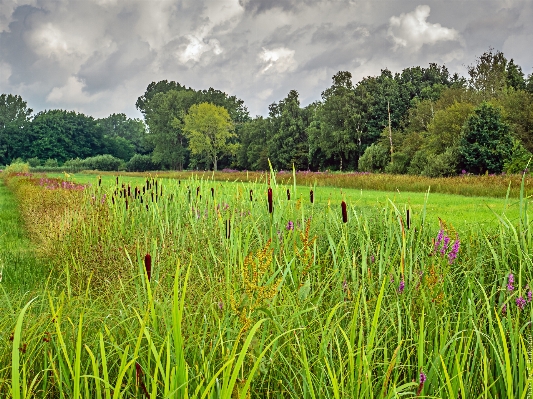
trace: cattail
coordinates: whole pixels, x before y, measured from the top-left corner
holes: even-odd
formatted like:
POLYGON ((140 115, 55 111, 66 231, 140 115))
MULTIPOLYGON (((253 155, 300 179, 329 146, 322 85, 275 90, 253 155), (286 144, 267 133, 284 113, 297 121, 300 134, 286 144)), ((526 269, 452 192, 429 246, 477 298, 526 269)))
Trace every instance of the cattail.
POLYGON ((163 196, 163 187, 161 184, 160 191, 160 196, 163 196))
POLYGON ((119 179, 117 175, 116 180, 116 184, 118 187, 119 181, 119 179))
POLYGON ((344 201, 342 201, 341 205, 342 211, 342 215, 343 223, 347 223, 348 219, 347 210, 346 202, 344 201))
POLYGON ((147 178, 146 183, 146 189, 147 191, 150 187, 149 186, 149 181, 147 178))
POLYGON ((231 231, 231 226, 229 218, 227 221, 226 219, 226 239, 230 239, 231 231))
POLYGON ((113 195, 112 198, 112 204, 115 205, 115 199, 113 195))
POLYGON ((146 189, 143 185, 143 191, 142 189, 143 195, 144 195, 146 191, 146 189))
POLYGON ((145 256, 144 261, 145 268, 148 279, 149 282, 151 279, 151 270, 152 272, 151 258, 150 254, 147 253, 145 256))
POLYGON ((140 199, 140 203, 143 204, 143 198, 141 195, 140 199))
POLYGON ((287 189, 287 200, 290 200, 290 191, 291 190, 287 189))
POLYGON ((406 226, 409 231, 410 228, 410 211, 411 210, 407 209, 406 214, 406 226))
POLYGON ((250 189, 250 194, 249 192, 250 196, 250 201, 253 201, 253 190, 250 189))
POLYGON ((148 204, 146 204, 146 205, 146 209, 148 212, 149 208, 148 204))
POLYGON ((212 199, 213 197, 214 199, 214 188, 211 188, 212 199))
POLYGON ((125 203, 125 207, 127 211, 128 209, 128 201, 126 198, 125 203))
POLYGON ((127 196, 130 197, 131 197, 131 188, 129 184, 128 183, 127 192, 127 196))
POLYGON ((197 193, 196 196, 198 197, 200 189, 200 187, 197 187, 197 191, 196 189, 197 193))
POLYGON ((98 185, 101 186, 101 178, 99 175, 98 181, 98 185))
POLYGON ((314 203, 314 194, 313 190, 310 190, 310 202, 313 203, 314 203))
POLYGON ((155 190, 157 194, 158 188, 158 181, 155 181, 155 190))
POLYGON ((269 213, 272 213, 273 211, 273 205, 272 192, 272 188, 268 188, 268 203, 269 213))
POLYGON ((155 193, 151 192, 151 201, 154 202, 154 194, 155 193))

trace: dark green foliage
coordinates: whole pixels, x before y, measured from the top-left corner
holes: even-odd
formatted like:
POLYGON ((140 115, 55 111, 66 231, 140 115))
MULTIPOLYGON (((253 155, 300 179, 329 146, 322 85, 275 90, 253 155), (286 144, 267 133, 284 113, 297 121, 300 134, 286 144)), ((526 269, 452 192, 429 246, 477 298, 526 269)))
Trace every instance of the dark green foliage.
POLYGON ((119 114, 112 114, 106 118, 98 119, 97 122, 103 129, 103 133, 106 138, 106 143, 107 147, 106 152, 126 160, 130 158, 134 153, 145 154, 149 153, 153 149, 146 139, 147 134, 144 122, 138 119, 127 118, 125 114, 121 113, 119 114), (121 155, 117 150, 116 146, 126 146, 129 148, 121 155))
POLYGON ((79 157, 84 158, 96 154, 100 154, 104 149, 103 131, 94 119, 81 113, 77 113, 72 111, 56 110, 51 110, 38 113, 33 120, 29 132, 29 138, 32 144, 28 155, 31 157, 38 157, 42 159, 57 159, 61 164, 68 159, 79 157))
POLYGON ((25 157, 27 149, 30 144, 26 132, 30 122, 30 116, 33 110, 27 107, 27 103, 18 95, 2 94, 0 96, 0 164, 9 165, 13 159, 20 157, 25 157))
POLYGON ((123 164, 123 161, 108 154, 104 154, 106 155, 102 155, 86 158, 88 159, 83 160, 83 164, 85 169, 105 171, 116 171, 120 170, 123 164))
POLYGON ((428 177, 445 177, 455 175, 457 171, 458 161, 458 155, 457 150, 453 148, 448 148, 444 153, 438 154, 432 154, 427 157, 427 162, 425 166, 422 170, 421 174, 428 177))
POLYGON ((360 171, 371 172, 383 172, 389 163, 390 159, 390 154, 387 148, 377 144, 373 144, 368 147, 363 155, 359 159, 358 167, 360 171))
POLYGON ((269 105, 269 114, 271 121, 271 129, 272 133, 268 143, 270 158, 273 167, 277 169, 291 169, 293 164, 298 170, 307 169, 308 165, 308 157, 309 149, 306 128, 308 124, 306 116, 300 106, 297 90, 291 90, 285 99, 276 104, 269 105))
POLYGON ((126 163, 126 170, 133 172, 141 172, 159 170, 161 166, 153 161, 151 156, 147 155, 136 154, 126 163))
POLYGON ((463 136, 460 148, 461 161, 464 165, 466 170, 471 173, 501 173, 505 162, 509 159, 513 145, 509 127, 502 119, 500 109, 490 103, 483 102, 468 119, 465 123, 463 136))
POLYGON ((262 117, 258 117, 243 124, 238 134, 241 145, 237 153, 237 161, 240 168, 248 170, 268 170, 269 167, 268 162, 269 155, 267 143, 270 132, 270 125, 269 120, 262 117))
POLYGON ((407 154, 400 152, 395 152, 391 157, 391 162, 386 166, 385 171, 386 173, 397 174, 403 174, 407 173, 407 170, 410 162, 410 158, 407 154))

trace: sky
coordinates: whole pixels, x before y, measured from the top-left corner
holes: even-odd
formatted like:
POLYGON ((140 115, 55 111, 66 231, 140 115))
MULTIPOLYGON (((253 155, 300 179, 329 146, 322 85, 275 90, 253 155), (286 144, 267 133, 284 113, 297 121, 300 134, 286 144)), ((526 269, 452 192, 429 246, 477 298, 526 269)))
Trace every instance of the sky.
POLYGON ((298 91, 302 107, 321 98, 321 92, 331 85, 333 75, 339 71, 351 71, 355 84, 364 77, 378 75, 385 67, 395 73, 412 66, 427 66, 431 62, 446 66, 450 72, 467 76, 467 66, 475 63, 477 57, 492 48, 521 66, 526 75, 533 73, 533 0, 417 0, 140 0, 0 0, 0 93, 19 94, 35 112, 57 108, 77 111, 99 118, 121 112, 131 117, 142 117, 134 103, 152 81, 173 80, 193 89, 214 88, 243 99, 252 116, 268 114, 268 104, 281 100, 293 89, 298 91))

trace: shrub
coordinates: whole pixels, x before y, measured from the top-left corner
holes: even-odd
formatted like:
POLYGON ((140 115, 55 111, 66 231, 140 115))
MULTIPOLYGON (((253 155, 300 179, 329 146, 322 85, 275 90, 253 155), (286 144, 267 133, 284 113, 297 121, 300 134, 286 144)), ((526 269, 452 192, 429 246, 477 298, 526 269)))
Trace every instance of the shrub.
POLYGON ((50 159, 50 158, 45 161, 43 166, 48 167, 52 167, 52 168, 60 166, 57 160, 58 159, 50 159))
POLYGON ((386 173, 397 174, 403 174, 407 173, 407 171, 409 164, 409 157, 406 153, 398 152, 397 153, 393 153, 391 162, 386 166, 385 171, 386 173))
POLYGON ((103 171, 115 171, 120 170, 123 165, 123 161, 120 159, 108 154, 100 155, 88 158, 82 161, 86 169, 98 170, 103 171))
POLYGON ((372 172, 382 172, 390 161, 390 157, 387 149, 379 144, 373 144, 367 148, 364 153, 359 159, 358 167, 359 171, 372 172))
POLYGON ((514 138, 513 143, 513 147, 511 157, 504 165, 504 172, 512 174, 520 173, 526 169, 530 160, 533 155, 525 148, 520 140, 514 138))
POLYGON ((28 158, 27 163, 28 163, 30 167, 37 167, 41 165, 41 161, 38 157, 28 158))
POLYGON ((424 150, 418 150, 414 155, 408 168, 407 169, 407 173, 411 175, 421 175, 425 168, 428 162, 428 153, 424 150))
POLYGON ((127 171, 138 172, 142 172, 156 170, 160 169, 160 165, 154 162, 150 155, 145 155, 135 154, 129 161, 126 165, 127 171))
POLYGON ((29 173, 30 169, 29 165, 30 164, 18 161, 14 162, 7 166, 4 170, 4 172, 9 173, 29 173))
POLYGON ((456 173, 458 162, 458 156, 457 152, 452 149, 447 149, 444 153, 436 155, 432 155, 428 156, 426 165, 422 172, 422 175, 430 177, 445 177, 455 175, 456 173))

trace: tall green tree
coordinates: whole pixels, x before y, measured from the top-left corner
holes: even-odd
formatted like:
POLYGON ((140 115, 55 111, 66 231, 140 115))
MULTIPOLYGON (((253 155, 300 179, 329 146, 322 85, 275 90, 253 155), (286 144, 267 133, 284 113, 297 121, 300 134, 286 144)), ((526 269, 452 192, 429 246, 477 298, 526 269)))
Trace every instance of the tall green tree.
MULTIPOLYGON (((121 138, 123 139, 132 144, 134 153, 142 154, 146 154, 152 151, 152 146, 147 142, 146 137, 147 135, 146 126, 142 120, 138 119, 129 118, 123 113, 116 114, 114 113, 105 118, 97 119, 97 122, 103 129, 104 136, 111 138, 121 138)), ((123 140, 118 141, 124 144, 123 140)))
POLYGON ((497 96, 503 92, 507 85, 507 60, 502 52, 500 51, 493 52, 493 49, 488 49, 490 50, 479 56, 475 64, 468 67, 469 83, 470 87, 480 93, 486 101, 497 96))
MULTIPOLYGON (((237 151, 238 145, 230 141, 237 136, 233 131, 234 127, 233 123, 228 112, 225 108, 208 103, 203 103, 191 106, 188 113, 184 118, 183 130, 188 137, 190 149, 193 154, 200 154, 205 156, 213 165, 214 172, 216 171, 219 159, 227 155, 234 155, 237 151)), ((181 125, 180 121, 176 118, 175 123, 181 125)))
POLYGON ((487 171, 490 173, 501 173, 505 163, 510 157, 513 146, 512 138, 508 124, 504 122, 499 108, 487 102, 483 102, 466 121, 463 130, 463 135, 459 151, 460 156, 465 168, 469 172, 482 174, 487 171))
POLYGON ((240 144, 237 154, 237 161, 240 168, 248 170, 267 170, 269 167, 268 161, 269 157, 268 144, 269 138, 271 134, 271 125, 268 119, 261 116, 244 123, 238 133, 238 140, 240 144))
POLYGON ((61 162, 75 158, 85 158, 97 155, 102 154, 105 148, 103 136, 103 130, 92 117, 72 111, 58 110, 49 110, 37 114, 31 124, 31 128, 29 133, 31 142, 30 156, 42 159, 55 159, 61 162))
POLYGON ((9 164, 14 159, 20 157, 25 159, 30 158, 28 151, 29 147, 28 133, 28 129, 30 122, 30 118, 33 110, 27 107, 27 103, 23 100, 21 96, 9 94, 0 94, 0 164, 9 164))
POLYGON ((361 135, 362 129, 360 128, 361 114, 356 107, 356 96, 352 82, 352 76, 350 72, 342 71, 333 76, 333 83, 331 87, 325 90, 322 94, 323 103, 319 110, 320 130, 320 147, 327 157, 331 157, 335 159, 338 165, 339 170, 343 171, 343 163, 346 164, 351 160, 356 162, 361 153, 361 135))
POLYGON ((291 169, 293 165, 298 169, 308 169, 308 164, 309 144, 306 130, 308 123, 307 116, 300 107, 299 95, 296 90, 291 90, 288 94, 286 98, 275 104, 269 105, 269 115, 271 123, 271 129, 272 133, 268 144, 271 163, 277 169, 291 169))

